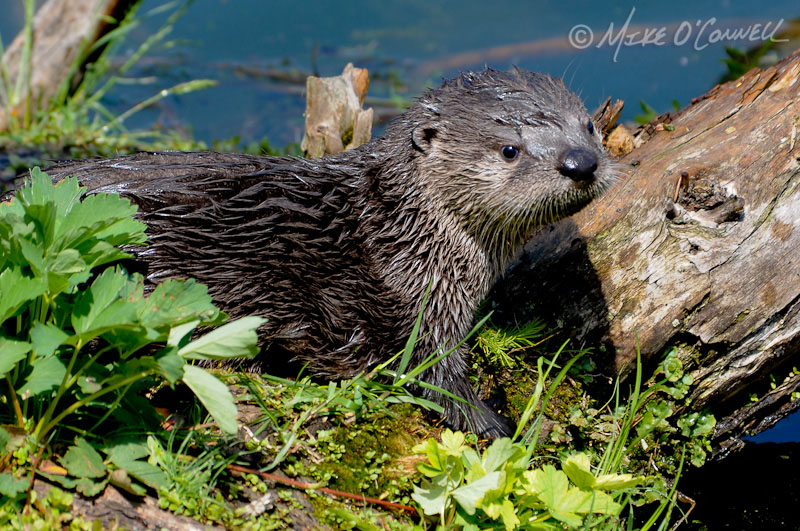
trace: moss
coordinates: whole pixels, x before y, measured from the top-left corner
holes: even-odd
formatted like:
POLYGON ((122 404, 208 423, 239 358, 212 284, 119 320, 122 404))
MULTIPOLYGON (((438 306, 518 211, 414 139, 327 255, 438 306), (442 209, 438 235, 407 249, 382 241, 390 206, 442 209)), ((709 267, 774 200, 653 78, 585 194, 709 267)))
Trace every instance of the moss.
POLYGON ((342 142, 345 147, 349 145, 352 141, 354 136, 354 127, 352 126, 343 132, 342 137, 342 142))
POLYGON ((565 382, 558 386, 556 388, 545 408, 546 415, 552 419, 558 421, 567 421, 575 407, 576 404, 580 404, 584 395, 582 386, 577 382, 573 381, 571 386, 565 382))
POLYGON ((392 499, 407 496, 411 489, 411 480, 416 471, 412 448, 427 435, 420 427, 425 424, 419 411, 409 404, 391 406, 388 413, 378 413, 373 418, 360 420, 357 424, 344 425, 317 433, 316 451, 323 455, 323 461, 313 467, 313 474, 319 481, 327 481, 331 487, 348 492, 375 497, 388 496, 392 499))
MULTIPOLYGON (((508 415, 515 420, 519 419, 535 389, 535 380, 526 375, 520 374, 514 381, 514 385, 510 385, 506 387, 506 410, 508 415)), ((526 366, 525 372, 529 374, 534 373, 535 368, 526 366)))

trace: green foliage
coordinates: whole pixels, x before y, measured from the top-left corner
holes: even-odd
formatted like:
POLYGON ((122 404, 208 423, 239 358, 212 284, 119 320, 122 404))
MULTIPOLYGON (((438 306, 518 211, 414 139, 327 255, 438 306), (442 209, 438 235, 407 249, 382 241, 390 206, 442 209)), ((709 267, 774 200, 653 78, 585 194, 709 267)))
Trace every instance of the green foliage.
POLYGON ((642 100, 640 100, 640 107, 643 112, 642 114, 635 115, 634 118, 635 122, 639 124, 646 124, 650 122, 659 116, 659 113, 652 107, 642 100))
MULTIPOLYGON (((548 455, 553 449, 541 446, 541 432, 548 405, 564 385, 565 378, 580 356, 574 357, 551 378, 551 372, 564 349, 565 343, 551 360, 539 359, 536 384, 518 425, 517 434, 525 433, 522 442, 498 438, 482 454, 467 445, 464 434, 445 431, 440 442, 430 439, 416 448, 428 458, 419 468, 426 479, 415 488, 413 497, 427 516, 434 517, 438 529, 591 529, 633 529, 633 506, 656 501, 657 507, 639 529, 648 530, 659 521, 661 529, 668 524, 675 501, 675 490, 666 489, 663 479, 643 477, 644 470, 633 460, 645 437, 666 425, 674 404, 652 398, 657 391, 672 396, 691 383, 673 354, 658 368, 668 376, 660 381, 651 381, 643 388, 641 381, 641 363, 637 364, 636 378, 629 397, 622 401, 617 386, 611 401, 617 405, 607 414, 591 408, 581 414, 576 411, 569 417, 576 427, 581 426, 586 437, 582 451, 569 450, 562 445, 556 449, 561 468, 549 464, 534 466, 540 455, 548 455)), ((696 442, 711 434, 713 417, 693 413, 683 418, 683 431, 696 442)), ((673 475, 677 483, 683 460, 682 456, 673 475)), ((557 422, 550 433, 552 439, 560 434, 557 422)))
POLYGON ((559 425, 550 436, 559 443, 571 442, 574 438, 593 444, 612 444, 619 436, 625 423, 632 421, 630 442, 618 452, 618 458, 627 461, 633 469, 644 470, 645 465, 654 464, 661 473, 668 476, 675 475, 680 467, 681 457, 685 452, 691 464, 697 467, 702 466, 711 448, 710 441, 716 421, 713 415, 705 411, 693 412, 681 412, 687 405, 686 397, 693 382, 691 376, 685 372, 679 357, 679 349, 670 349, 653 376, 636 396, 637 414, 631 419, 630 414, 631 402, 621 403, 616 396, 612 401, 615 407, 582 407, 573 405, 566 423, 567 429, 559 425))
POLYGON ((73 518, 72 509, 73 495, 56 487, 51 487, 44 497, 40 498, 35 490, 31 492, 30 510, 22 512, 18 508, 18 500, 13 496, 0 499, 0 527, 5 530, 14 531, 65 529, 73 531, 86 530, 99 531, 103 528, 99 521, 92 523, 85 522, 82 518, 73 518))
POLYGON ((541 320, 535 320, 509 330, 503 330, 492 327, 486 327, 479 332, 473 352, 478 349, 488 358, 490 363, 497 364, 505 368, 515 368, 517 363, 512 354, 521 349, 535 346, 543 336, 542 332, 545 326, 541 320))
MULTIPOLYGON (((692 465, 699 467, 705 463, 707 452, 711 451, 710 438, 713 434, 716 421, 713 415, 707 412, 690 412, 672 419, 674 426, 668 422, 687 395, 693 380, 691 376, 685 373, 677 348, 671 348, 658 367, 644 396, 647 401, 645 412, 636 428, 639 441, 645 448, 664 446, 676 449, 680 448, 688 454, 692 465), (667 397, 663 399, 655 399, 657 393, 667 397), (663 374, 664 378, 657 381, 658 376, 663 374)), ((674 465, 665 467, 665 469, 675 468, 674 465)))
POLYGON ((574 454, 563 461, 561 471, 550 464, 534 469, 529 468, 529 447, 522 443, 514 443, 508 438, 497 439, 481 455, 466 444, 463 433, 446 430, 442 435, 441 443, 432 438, 414 450, 427 456, 427 463, 420 464, 420 471, 427 478, 420 487, 415 488, 413 496, 427 516, 437 516, 441 528, 470 529, 503 526, 508 530, 520 528, 537 529, 579 528, 599 517, 617 517, 624 507, 615 500, 642 480, 626 474, 597 474, 592 471, 587 454, 574 454))
POLYGON ((148 437, 147 441, 150 457, 149 461, 165 474, 164 481, 158 484, 159 506, 172 512, 211 522, 215 522, 234 528, 240 528, 244 521, 236 518, 234 511, 219 492, 214 492, 217 477, 233 459, 224 457, 219 447, 204 448, 199 454, 190 458, 186 456, 196 435, 190 431, 177 448, 173 448, 174 440, 172 432, 169 442, 169 449, 163 447, 155 437, 148 437))
MULTIPOLYGON (((220 325, 227 317, 214 307, 205 287, 192 281, 166 280, 145 297, 142 276, 128 274, 120 267, 97 268, 131 255, 118 247, 144 244, 144 225, 131 217, 136 207, 115 195, 96 195, 80 200, 85 191, 74 178, 53 185, 47 175, 36 169, 31 172, 31 179, 10 203, 0 204, 0 325, 0 345, 3 355, 0 367, 8 384, 2 399, 13 408, 13 416, 3 419, 29 433, 36 444, 47 443, 55 431, 67 426, 79 433, 95 433, 98 426, 121 413, 118 406, 128 403, 130 392, 149 388, 160 380, 172 385, 181 380, 191 388, 225 432, 236 432, 235 405, 229 389, 212 375, 186 362, 193 359, 223 359, 233 357, 252 357, 257 351, 255 329, 265 321, 255 316, 228 323, 192 341, 191 334, 199 326, 220 325)), ((111 470, 103 467, 87 442, 79 439, 64 457, 70 476, 84 480, 106 477, 111 470), (83 463, 95 466, 91 474, 74 466, 72 456, 80 456, 83 463)), ((117 456, 111 463, 132 463, 117 456)), ((126 472, 137 478, 136 465, 126 472)))
POLYGON ((184 82, 160 91, 116 116, 103 105, 102 100, 117 84, 147 82, 125 77, 140 58, 166 39, 178 18, 184 13, 191 0, 166 3, 137 18, 134 7, 122 21, 108 20, 109 24, 119 22, 118 26, 96 42, 86 42, 78 52, 69 74, 63 81, 55 97, 36 110, 34 103, 34 95, 31 86, 34 0, 24 0, 26 17, 25 21, 23 51, 18 73, 13 77, 3 59, 3 49, 0 43, 0 106, 8 117, 8 129, 0 132, 0 148, 13 148, 17 146, 34 146, 57 154, 68 150, 74 156, 98 153, 110 155, 121 151, 204 148, 203 145, 184 140, 173 133, 165 133, 155 130, 130 132, 124 125, 125 121, 136 113, 172 95, 184 94, 216 85, 216 80, 201 79, 184 82), (166 10, 173 11, 163 27, 147 39, 112 74, 111 57, 120 47, 128 34, 140 25, 143 19, 158 15, 166 10), (97 56, 82 73, 81 66, 93 55, 97 56))
POLYGON ((774 48, 775 42, 771 40, 766 40, 761 45, 747 51, 743 52, 733 47, 726 47, 725 50, 727 57, 721 60, 725 65, 728 71, 720 78, 720 83, 737 79, 753 68, 759 67, 761 61, 769 51, 774 48))

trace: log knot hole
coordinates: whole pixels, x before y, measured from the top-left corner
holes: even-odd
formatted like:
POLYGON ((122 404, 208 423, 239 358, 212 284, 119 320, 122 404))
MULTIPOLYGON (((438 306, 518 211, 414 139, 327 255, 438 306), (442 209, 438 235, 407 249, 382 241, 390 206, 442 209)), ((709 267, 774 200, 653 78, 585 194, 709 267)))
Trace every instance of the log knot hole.
POLYGON ((738 222, 744 220, 744 200, 738 196, 732 183, 723 183, 716 175, 708 175, 701 171, 691 176, 686 170, 680 173, 673 203, 667 208, 666 217, 676 223, 694 221, 706 226, 714 227, 727 222, 738 222))

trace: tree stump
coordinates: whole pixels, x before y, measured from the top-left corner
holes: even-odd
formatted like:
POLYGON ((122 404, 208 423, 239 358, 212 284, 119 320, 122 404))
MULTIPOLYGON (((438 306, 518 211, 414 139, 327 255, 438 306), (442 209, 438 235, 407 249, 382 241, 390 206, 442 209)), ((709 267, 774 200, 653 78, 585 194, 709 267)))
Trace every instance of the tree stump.
POLYGON ((369 86, 369 78, 367 69, 355 68, 348 62, 341 75, 325 78, 309 76, 306 81, 307 100, 305 128, 305 132, 301 147, 309 158, 318 159, 325 155, 337 153, 360 146, 370 140, 373 115, 373 109, 361 109, 369 86))
POLYGON ((497 290, 498 298, 509 300, 500 307, 520 306, 520 300, 532 301, 535 313, 574 330, 577 344, 602 345, 606 356, 599 356, 609 373, 629 373, 636 358, 637 337, 643 359, 653 366, 670 346, 678 346, 682 360, 691 367, 694 380, 689 409, 710 408, 718 420, 715 436, 716 453, 738 446, 740 435, 762 431, 798 407, 800 400, 791 401, 800 381, 792 366, 800 366, 800 157, 798 130, 800 115, 800 54, 796 53, 770 68, 750 71, 740 79, 716 87, 677 113, 663 115, 634 134, 634 150, 618 160, 628 174, 601 198, 574 217, 539 231, 529 243, 521 260, 497 290))

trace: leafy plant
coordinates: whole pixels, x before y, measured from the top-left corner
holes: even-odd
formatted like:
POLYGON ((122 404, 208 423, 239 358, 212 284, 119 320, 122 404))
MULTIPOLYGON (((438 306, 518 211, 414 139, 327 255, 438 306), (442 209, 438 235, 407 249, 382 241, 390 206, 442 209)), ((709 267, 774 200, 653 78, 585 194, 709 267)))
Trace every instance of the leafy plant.
POLYGON ((215 80, 199 79, 180 83, 160 91, 116 116, 103 105, 103 98, 119 83, 140 83, 144 81, 125 77, 140 59, 169 35, 176 21, 184 13, 191 1, 169 2, 151 10, 140 18, 136 17, 136 7, 111 31, 95 42, 85 42, 71 66, 69 75, 62 82, 56 95, 37 110, 33 105, 30 78, 34 66, 32 61, 34 0, 24 0, 25 20, 22 56, 15 76, 11 74, 3 59, 3 49, 0 43, 0 105, 8 118, 8 129, 0 133, 0 146, 37 146, 41 149, 69 149, 83 154, 95 150, 111 154, 124 150, 165 148, 169 149, 203 147, 198 144, 179 139, 175 134, 164 134, 155 130, 130 132, 124 125, 125 121, 136 113, 171 95, 183 94, 217 85, 215 80), (147 18, 172 10, 171 14, 161 29, 148 38, 112 74, 110 58, 128 34, 141 23, 142 18, 147 18), (82 74, 81 66, 93 55, 98 55, 82 74))
POLYGON ((678 356, 678 348, 671 348, 661 362, 642 397, 642 401, 647 401, 644 411, 636 427, 637 442, 643 441, 645 447, 651 447, 668 442, 675 448, 681 448, 688 453, 691 464, 699 468, 705 463, 707 452, 711 451, 710 438, 713 434, 716 423, 715 417, 707 411, 698 411, 686 413, 674 420, 675 426, 671 425, 668 420, 678 408, 679 401, 685 398, 693 381, 692 377, 684 371, 683 364, 678 356), (661 399, 655 398, 657 392, 668 397, 661 399), (656 377, 663 374, 663 378, 657 380, 656 377))
POLYGON ((81 518, 75 518, 71 511, 72 507, 73 495, 53 486, 43 497, 39 497, 36 491, 31 491, 31 510, 26 512, 19 511, 13 497, 7 497, 0 502, 0 525, 3 529, 17 531, 36 529, 69 529, 73 531, 99 529, 96 525, 86 522, 81 518))
MULTIPOLYGON (((97 434, 97 429, 112 417, 131 423, 153 409, 145 402, 137 402, 136 392, 147 390, 159 382, 187 384, 224 431, 232 434, 237 429, 235 400, 224 383, 189 361, 252 357, 258 352, 255 329, 265 321, 258 317, 248 317, 227 323, 193 340, 192 333, 200 326, 220 325, 228 317, 214 307, 205 287, 191 280, 166 280, 146 296, 142 275, 129 275, 121 266, 101 268, 131 255, 118 247, 144 244, 144 225, 132 218, 136 208, 116 195, 93 195, 80 200, 85 191, 72 177, 53 185, 47 175, 35 168, 30 179, 11 202, 0 204, 0 373, 6 382, 2 400, 11 406, 14 415, 3 420, 30 436, 35 446, 44 445, 65 428, 83 435, 97 434), (126 409, 140 412, 132 416, 126 409)), ((64 456, 64 466, 74 478, 105 478, 111 469, 101 467, 95 449, 79 437, 64 456), (97 465, 90 476, 69 465, 79 460, 97 465)), ((136 465, 109 447, 100 446, 114 464, 135 476, 136 465)), ((0 493, 10 495, 3 485, 12 480, 0 473, 0 493)))
MULTIPOLYGON (((641 440, 635 427, 640 420, 658 406, 648 409, 648 400, 654 392, 674 389, 663 382, 652 382, 643 392, 641 382, 641 362, 637 363, 636 378, 628 400, 621 402, 617 384, 612 401, 617 405, 605 421, 604 451, 599 455, 588 446, 585 451, 569 453, 560 458, 561 469, 551 464, 532 468, 537 456, 548 450, 539 447, 546 407, 581 354, 574 357, 551 378, 550 374, 565 347, 566 342, 551 360, 539 359, 536 385, 520 420, 515 437, 525 433, 519 443, 507 438, 497 440, 482 454, 467 446, 463 433, 444 431, 441 443, 432 438, 414 449, 428 458, 419 468, 426 478, 421 486, 415 487, 413 496, 425 514, 436 517, 437 529, 476 529, 504 527, 510 529, 617 529, 624 524, 633 530, 632 506, 655 500, 659 505, 640 529, 644 531, 659 522, 662 530, 669 521, 675 502, 675 486, 667 493, 662 482, 630 473, 628 459, 631 451, 641 440), (622 513, 628 507, 627 523, 622 513), (636 488, 647 482, 647 489, 636 488)), ((685 376, 671 360, 669 377, 679 383, 685 376)), ((675 479, 680 476, 680 464, 675 479)))
POLYGON ((429 479, 415 489, 413 496, 427 516, 438 515, 440 528, 464 528, 493 527, 500 523, 508 530, 519 528, 549 530, 566 526, 581 527, 588 517, 601 515, 618 516, 624 507, 613 499, 642 480, 626 474, 597 475, 592 472, 589 457, 581 453, 573 455, 563 461, 561 471, 549 464, 537 469, 530 469, 528 447, 522 443, 512 443, 509 438, 498 439, 481 455, 464 443, 464 434, 445 430, 440 443, 432 439, 414 449, 427 456, 428 462, 420 465, 420 471, 429 479))
POLYGON ((479 332, 473 351, 480 350, 487 357, 491 363, 496 363, 505 368, 513 368, 518 364, 512 355, 517 351, 529 347, 535 346, 542 337, 542 332, 545 326, 544 322, 540 320, 535 320, 523 325, 518 326, 510 330, 505 330, 494 327, 486 327, 479 332))

